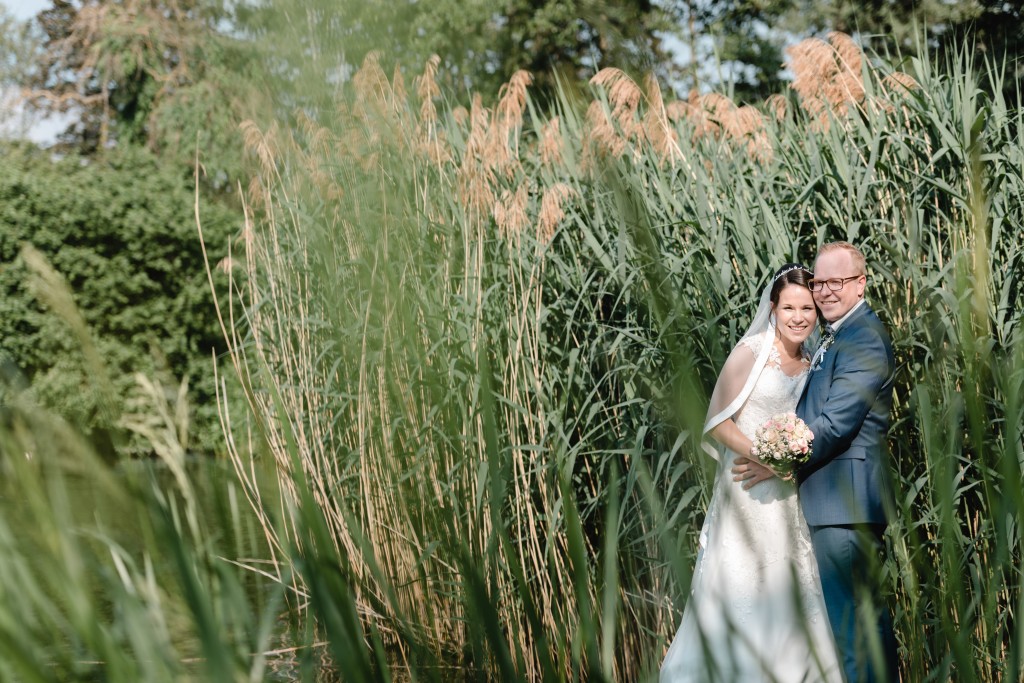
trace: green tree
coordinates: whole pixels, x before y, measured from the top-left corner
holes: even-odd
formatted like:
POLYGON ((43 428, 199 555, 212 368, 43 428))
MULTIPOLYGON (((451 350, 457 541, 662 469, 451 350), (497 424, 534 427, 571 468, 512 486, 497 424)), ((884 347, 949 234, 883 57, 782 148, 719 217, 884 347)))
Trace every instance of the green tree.
POLYGON ((795 33, 804 34, 834 30, 856 36, 865 47, 878 52, 897 51, 902 54, 917 54, 922 47, 933 55, 942 55, 966 48, 991 58, 998 64, 1006 60, 1007 90, 1015 90, 1024 80, 1024 10, 1020 2, 1006 2, 1002 0, 871 0, 855 2, 851 0, 804 0, 795 4, 786 21, 786 26, 795 33))
POLYGON ((686 89, 693 88, 699 91, 726 89, 736 101, 756 102, 782 89, 782 48, 786 35, 777 28, 781 18, 793 8, 792 0, 765 2, 757 0, 677 0, 669 6, 677 25, 675 33, 685 47, 685 55, 680 57, 683 76, 678 83, 686 89))
POLYGON ((672 65, 663 43, 665 35, 675 27, 672 13, 655 0, 503 0, 497 3, 484 0, 343 0, 285 0, 264 11, 254 10, 246 19, 245 28, 287 53, 276 69, 297 100, 322 89, 323 79, 343 82, 372 50, 381 52, 385 62, 397 63, 415 75, 433 53, 441 57, 439 77, 448 82, 448 91, 459 97, 471 90, 492 95, 516 70, 525 69, 534 74, 534 94, 552 92, 559 77, 571 87, 607 66, 615 66, 638 74, 652 70, 670 76, 672 65), (296 80, 296 73, 305 70, 312 74, 309 81, 296 80))
POLYGON ((20 22, 8 12, 4 6, 0 5, 0 131, 16 132, 19 127, 16 120, 20 113, 20 87, 26 81, 27 66, 35 61, 39 47, 39 40, 30 23, 20 22))
POLYGON ((576 81, 607 65, 638 73, 652 71, 666 77, 673 71, 660 34, 673 28, 672 14, 651 0, 635 0, 628 2, 596 2, 592 0, 511 0, 506 3, 502 19, 493 25, 499 75, 506 79, 514 70, 522 68, 532 72, 540 89, 551 86, 556 75, 563 76, 566 82, 576 81))
POLYGON ((170 160, 191 165, 198 148, 208 186, 230 190, 242 174, 242 143, 237 125, 260 107, 258 44, 221 29, 232 24, 231 4, 198 0, 84 0, 80 3, 54 0, 51 7, 39 13, 36 20, 44 36, 43 49, 26 79, 30 104, 38 110, 78 113, 61 139, 67 149, 88 154, 120 142, 143 144, 170 160))
MULTIPOLYGON (((9 381, 15 374, 48 406, 54 408, 93 436, 109 433, 126 409, 135 387, 133 373, 189 379, 197 447, 211 448, 218 432, 210 356, 222 344, 193 215, 193 189, 188 177, 138 146, 122 145, 99 158, 70 156, 58 161, 30 146, 8 146, 3 150, 5 162, 0 168, 0 353, 9 381), (115 396, 113 410, 104 410, 82 355, 82 345, 65 322, 42 304, 30 286, 30 276, 21 253, 25 243, 33 245, 65 279, 110 374, 115 396)), ((203 227, 214 264, 227 251, 228 236, 239 229, 240 215, 215 204, 203 207, 203 227)))

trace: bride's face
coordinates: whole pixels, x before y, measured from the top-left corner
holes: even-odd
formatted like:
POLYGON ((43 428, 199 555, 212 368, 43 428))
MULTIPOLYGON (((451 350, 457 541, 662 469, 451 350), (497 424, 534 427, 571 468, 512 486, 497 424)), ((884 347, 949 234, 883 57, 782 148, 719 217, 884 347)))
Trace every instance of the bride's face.
POLYGON ((796 343, 802 343, 811 333, 817 320, 817 314, 813 297, 809 289, 798 284, 788 284, 779 293, 778 302, 772 307, 776 318, 776 327, 779 334, 786 340, 796 343))

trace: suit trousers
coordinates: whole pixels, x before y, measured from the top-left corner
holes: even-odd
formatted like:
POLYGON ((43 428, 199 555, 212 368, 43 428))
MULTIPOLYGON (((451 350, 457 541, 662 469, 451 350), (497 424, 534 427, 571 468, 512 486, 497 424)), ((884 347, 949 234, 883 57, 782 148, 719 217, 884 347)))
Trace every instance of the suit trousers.
POLYGON ((811 539, 819 568, 826 608, 838 648, 847 683, 893 683, 899 680, 897 650, 890 611, 879 598, 883 593, 877 584, 878 569, 882 559, 884 525, 849 525, 810 526, 811 539))

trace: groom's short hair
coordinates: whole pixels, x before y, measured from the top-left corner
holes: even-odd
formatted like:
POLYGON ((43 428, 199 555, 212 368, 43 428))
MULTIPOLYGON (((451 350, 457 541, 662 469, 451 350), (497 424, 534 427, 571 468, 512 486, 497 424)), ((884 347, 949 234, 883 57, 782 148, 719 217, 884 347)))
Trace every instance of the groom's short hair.
POLYGON ((819 256, 832 251, 841 250, 847 251, 850 255, 853 261, 855 268, 859 271, 857 275, 866 275, 866 260, 864 255, 857 247, 850 243, 845 241, 835 241, 837 242, 826 243, 821 246, 818 253, 819 256))

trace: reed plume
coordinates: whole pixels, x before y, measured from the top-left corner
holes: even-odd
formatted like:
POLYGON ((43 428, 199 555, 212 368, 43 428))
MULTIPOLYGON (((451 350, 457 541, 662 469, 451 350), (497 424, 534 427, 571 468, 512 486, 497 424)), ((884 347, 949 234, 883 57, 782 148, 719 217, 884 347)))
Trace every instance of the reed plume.
POLYGON ((726 97, 715 93, 709 93, 702 96, 697 90, 691 90, 686 101, 681 100, 673 103, 668 108, 669 116, 675 121, 687 122, 691 129, 690 141, 695 142, 705 138, 718 139, 721 129, 719 122, 722 116, 734 107, 733 103, 726 97))
POLYGON ((386 109, 389 102, 393 100, 390 84, 387 77, 380 64, 380 53, 376 51, 369 51, 360 66, 353 75, 352 80, 353 86, 356 93, 357 110, 365 116, 371 116, 381 114, 386 109), (362 109, 367 107, 373 107, 370 109, 362 109))
POLYGON ((510 179, 519 166, 519 141, 527 98, 527 88, 533 80, 531 73, 519 69, 499 91, 499 100, 493 115, 489 132, 485 157, 497 175, 510 179))
POLYGON ((611 116, 618 127, 627 138, 633 137, 637 131, 637 123, 636 119, 639 105, 644 93, 639 87, 625 72, 613 67, 605 67, 589 80, 592 85, 603 87, 607 94, 608 101, 611 106, 611 116))
POLYGON ((766 131, 765 116, 757 109, 749 105, 728 110, 722 117, 722 126, 728 138, 735 144, 741 146, 751 158, 763 163, 769 163, 773 157, 773 150, 766 131))
POLYGON ((539 149, 539 154, 541 166, 552 171, 563 163, 563 150, 565 143, 562 136, 560 125, 560 117, 553 116, 544 123, 541 130, 539 149))
POLYGON ((466 208, 471 219, 479 223, 486 216, 490 215, 494 205, 494 193, 493 189, 496 179, 493 167, 487 156, 490 125, 490 111, 483 106, 480 94, 475 92, 472 101, 469 120, 470 128, 458 175, 458 184, 461 202, 466 208))
POLYGON ((892 114, 899 110, 905 120, 910 114, 910 110, 907 101, 912 92, 920 89, 920 84, 910 75, 900 71, 893 71, 879 81, 879 94, 872 98, 872 104, 888 114, 892 114))
POLYGON ((541 242, 546 243, 552 239, 558 226, 565 217, 565 209, 564 205, 569 199, 577 194, 573 188, 564 183, 557 183, 545 189, 541 202, 540 210, 537 221, 537 233, 541 242))
POLYGON ((440 97, 440 89, 436 80, 440 59, 439 55, 432 55, 425 63, 423 73, 415 79, 416 92, 420 102, 419 119, 417 123, 416 137, 418 150, 436 165, 443 164, 452 161, 452 156, 443 127, 439 125, 435 100, 440 97))
POLYGON ((768 97, 765 102, 765 107, 775 120, 776 122, 780 122, 784 121, 788 112, 788 102, 784 96, 776 93, 768 97))
POLYGON ((833 31, 828 34, 828 39, 835 52, 835 71, 830 87, 826 89, 826 96, 836 110, 845 114, 847 105, 862 102, 865 93, 862 70, 863 66, 863 54, 861 49, 851 37, 845 33, 833 31))
POLYGON ((527 211, 528 193, 526 183, 518 186, 514 191, 507 189, 503 190, 500 198, 494 204, 493 215, 500 234, 507 239, 518 235, 531 224, 527 211))
POLYGON ((645 80, 647 99, 647 106, 644 118, 645 136, 662 162, 672 165, 680 158, 682 154, 678 145, 678 135, 676 131, 670 124, 659 84, 656 77, 652 74, 648 74, 645 80))
POLYGON ((277 182, 276 174, 277 170, 276 161, 277 151, 277 123, 272 124, 267 131, 263 131, 253 120, 245 120, 240 125, 244 145, 247 153, 256 156, 258 172, 253 172, 248 185, 248 199, 257 206, 266 207, 271 198, 268 189, 277 182))
POLYGON ((638 146, 646 137, 645 127, 638 114, 643 93, 639 87, 625 72, 613 67, 606 67, 591 78, 590 83, 604 89, 610 112, 603 101, 596 100, 589 105, 586 116, 587 125, 584 165, 591 168, 596 158, 602 156, 619 157, 629 151, 635 159, 640 153, 638 146))

